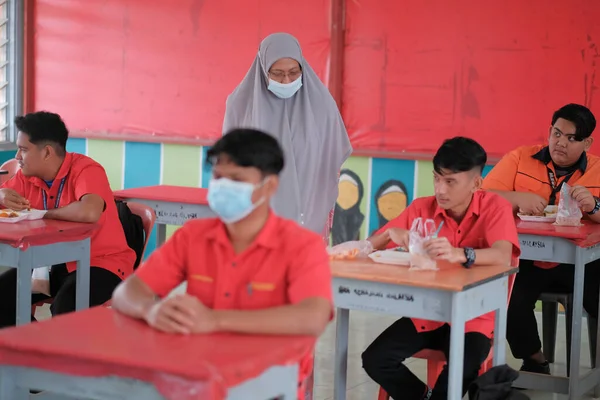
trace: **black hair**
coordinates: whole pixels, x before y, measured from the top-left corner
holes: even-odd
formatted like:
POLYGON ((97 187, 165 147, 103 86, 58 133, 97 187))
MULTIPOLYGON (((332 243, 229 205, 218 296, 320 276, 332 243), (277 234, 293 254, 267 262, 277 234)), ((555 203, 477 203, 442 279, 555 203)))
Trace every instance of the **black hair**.
POLYGON ((17 116, 14 121, 18 130, 28 135, 31 143, 38 145, 43 145, 52 144, 60 155, 64 155, 66 148, 66 144, 68 137, 68 130, 60 115, 45 111, 30 113, 23 116, 17 116))
POLYGON ((207 163, 213 166, 219 155, 225 154, 231 158, 232 162, 239 166, 246 167, 253 167, 259 169, 263 175, 278 175, 282 170, 284 166, 284 160, 283 151, 277 140, 267 133, 253 129, 233 129, 227 133, 214 144, 207 152, 207 163))
POLYGON ((560 117, 573 123, 576 127, 575 136, 576 140, 581 141, 591 136, 596 126, 596 120, 592 112, 586 107, 582 105, 572 103, 564 106, 553 113, 551 126, 553 126, 560 117))
POLYGON ((472 139, 464 137, 455 137, 450 139, 445 140, 441 147, 437 151, 433 159, 433 166, 435 172, 442 175, 442 170, 448 170, 454 173, 470 171, 477 169, 481 174, 487 161, 487 154, 481 145, 472 139))

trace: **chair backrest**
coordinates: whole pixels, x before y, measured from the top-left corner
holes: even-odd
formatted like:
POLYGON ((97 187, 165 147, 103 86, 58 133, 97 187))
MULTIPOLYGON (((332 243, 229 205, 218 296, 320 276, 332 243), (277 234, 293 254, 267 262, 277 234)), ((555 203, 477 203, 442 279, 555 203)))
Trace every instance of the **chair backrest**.
POLYGON ((156 215, 153 209, 150 207, 140 203, 131 202, 127 202, 127 205, 133 214, 140 216, 142 220, 144 230, 145 234, 144 249, 142 253, 142 260, 152 231, 156 221, 156 215))
POLYGON ((19 168, 19 164, 17 159, 12 159, 5 162, 0 166, 0 170, 4 171, 8 171, 8 174, 2 175, 0 175, 0 184, 1 184, 11 179, 17 172, 19 168))

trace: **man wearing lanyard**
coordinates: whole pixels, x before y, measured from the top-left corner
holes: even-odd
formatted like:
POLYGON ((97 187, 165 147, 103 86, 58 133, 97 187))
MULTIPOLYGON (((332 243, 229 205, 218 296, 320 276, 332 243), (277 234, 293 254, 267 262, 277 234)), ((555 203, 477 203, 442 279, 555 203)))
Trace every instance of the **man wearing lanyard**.
MULTIPOLYGON (((44 218, 86 223, 95 223, 100 226, 91 238, 90 271, 90 306, 100 305, 109 300, 114 289, 121 281, 132 273, 136 257, 135 253, 127 244, 106 173, 102 166, 87 156, 66 152, 68 130, 59 115, 47 112, 37 112, 15 118, 18 131, 17 144, 18 150, 15 158, 19 161, 20 169, 11 179, 3 184, 0 190, 0 206, 18 211, 27 208, 48 210, 44 218)), ((76 262, 51 266, 49 274, 49 289, 47 293, 54 299, 51 308, 53 315, 75 311, 76 262)), ((0 275, 0 328, 14 325, 16 306, 16 269, 11 269, 0 275)), ((36 292, 32 297, 32 302, 38 302, 50 296, 36 292)))
MULTIPOLYGON (((578 203, 585 217, 593 222, 600 223, 600 158, 588 153, 593 140, 591 135, 596 125, 595 117, 588 108, 577 104, 568 104, 556 111, 553 115, 549 132, 548 145, 523 146, 507 154, 490 172, 484 181, 483 188, 500 194, 511 202, 515 211, 533 214, 543 213, 545 206, 558 204, 557 197, 563 184, 568 183, 572 188, 570 194, 578 203)), ((548 362, 543 354, 534 312, 535 304, 542 292, 573 292, 574 267, 570 265, 522 260, 519 265, 520 271, 515 280, 508 311, 507 338, 514 357, 523 360, 522 371, 546 374, 550 373, 548 362)), ((598 316, 600 272, 600 263, 594 262, 586 265, 583 304, 588 314, 594 317, 598 316)))

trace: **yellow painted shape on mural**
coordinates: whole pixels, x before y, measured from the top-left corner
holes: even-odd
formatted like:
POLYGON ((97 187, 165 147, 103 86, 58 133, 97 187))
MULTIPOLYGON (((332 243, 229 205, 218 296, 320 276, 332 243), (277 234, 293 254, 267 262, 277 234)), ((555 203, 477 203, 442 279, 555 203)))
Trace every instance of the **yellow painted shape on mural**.
POLYGON ((397 217, 406 209, 407 205, 407 197, 405 193, 399 190, 386 193, 379 197, 377 201, 377 207, 383 217, 388 221, 390 221, 397 217))
POLYGON ((343 181, 340 181, 338 185, 339 192, 337 202, 340 207, 345 210, 349 209, 357 203, 359 199, 359 191, 358 187, 354 182, 347 180, 343 181))

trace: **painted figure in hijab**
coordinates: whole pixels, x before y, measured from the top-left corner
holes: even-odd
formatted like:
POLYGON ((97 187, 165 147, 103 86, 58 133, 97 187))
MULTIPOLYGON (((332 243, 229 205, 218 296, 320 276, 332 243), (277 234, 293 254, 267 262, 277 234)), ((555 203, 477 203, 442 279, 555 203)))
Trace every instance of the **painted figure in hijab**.
POLYGON ((338 195, 338 176, 342 165, 352 151, 345 127, 334 99, 303 56, 299 43, 294 37, 286 33, 277 33, 269 36, 262 41, 252 66, 242 81, 227 99, 223 133, 237 127, 247 127, 262 130, 277 138, 284 150, 285 166, 280 178, 279 190, 272 200, 272 207, 278 215, 294 220, 309 229, 323 235, 328 231, 328 217, 336 202, 338 195))
POLYGON ((358 239, 360 234, 360 230, 364 220, 364 216, 360 209, 360 205, 364 194, 363 184, 359 176, 351 170, 343 169, 340 174, 339 185, 338 183, 339 193, 335 208, 332 231, 332 244, 336 245, 344 242, 358 239))
POLYGON ((377 211, 379 219, 379 227, 383 226, 388 222, 399 216, 407 207, 408 200, 406 187, 403 183, 397 180, 389 180, 380 186, 375 196, 377 211))

